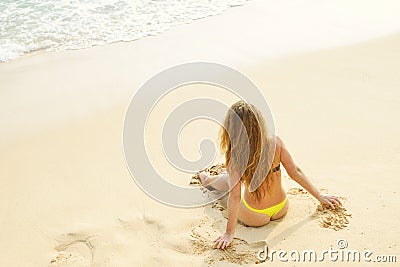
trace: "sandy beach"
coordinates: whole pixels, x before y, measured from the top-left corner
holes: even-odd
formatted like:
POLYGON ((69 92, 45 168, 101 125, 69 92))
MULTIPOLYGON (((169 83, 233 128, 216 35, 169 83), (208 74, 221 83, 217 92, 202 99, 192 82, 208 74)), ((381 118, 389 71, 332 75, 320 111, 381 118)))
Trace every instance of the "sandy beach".
MULTIPOLYGON (((371 263, 371 266, 396 266, 400 258, 399 230, 397 224, 400 213, 400 182, 397 176, 400 164, 400 128, 397 121, 400 116, 400 26, 393 17, 387 16, 386 25, 377 23, 372 35, 357 26, 363 17, 356 17, 348 30, 340 31, 342 24, 319 39, 312 37, 296 46, 295 41, 303 39, 293 26, 293 36, 271 39, 257 32, 270 22, 262 12, 267 12, 269 1, 252 1, 243 6, 232 8, 221 15, 174 27, 165 33, 136 41, 61 52, 46 52, 29 55, 0 65, 0 99, 2 139, 0 143, 0 252, 0 266, 221 266, 256 265, 258 251, 266 245, 271 249, 288 251, 312 249, 319 252, 337 246, 337 240, 347 240, 349 249, 373 252, 371 258, 378 255, 397 255, 397 263, 371 263), (154 74, 170 66, 189 61, 211 61, 231 66, 248 76, 260 89, 268 101, 274 116, 277 132, 285 141, 296 161, 319 188, 343 197, 344 205, 351 217, 346 228, 337 230, 321 227, 322 216, 317 209, 318 203, 285 174, 283 180, 289 192, 290 210, 284 218, 260 228, 252 228, 238 225, 233 248, 227 251, 212 250, 212 242, 224 229, 226 222, 223 208, 216 205, 193 209, 182 209, 166 206, 150 198, 137 187, 126 167, 122 147, 122 126, 127 106, 138 87, 154 74), (247 31, 253 22, 255 31, 247 31), (352 37, 350 29, 359 30, 352 37)), ((199 131, 204 125, 192 124, 182 134, 183 153, 192 159, 198 156, 198 140, 204 136, 217 140, 218 126, 212 125, 206 133, 199 131)), ((188 184, 192 176, 174 171, 159 152, 159 136, 155 134, 149 140, 153 161, 176 183, 188 184)), ((164 103, 166 110, 184 98, 199 97, 199 90, 193 89, 189 93, 167 99, 164 103)), ((235 100, 207 88, 200 93, 231 102, 235 100)), ((276 258, 274 264, 278 266, 311 266, 308 262, 279 262, 276 258)), ((164 118, 154 116, 150 126, 159 131, 164 118)), ((324 266, 345 266, 364 263, 333 262, 326 260, 324 266)), ((288 25, 282 24, 277 29, 289 35, 288 25)), ((313 30, 317 33, 325 32, 321 25, 313 30)), ((325 25, 333 25, 337 21, 326 19, 325 25)), ((269 260, 259 266, 270 265, 269 260)), ((312 24, 311 20, 300 25, 312 24)))

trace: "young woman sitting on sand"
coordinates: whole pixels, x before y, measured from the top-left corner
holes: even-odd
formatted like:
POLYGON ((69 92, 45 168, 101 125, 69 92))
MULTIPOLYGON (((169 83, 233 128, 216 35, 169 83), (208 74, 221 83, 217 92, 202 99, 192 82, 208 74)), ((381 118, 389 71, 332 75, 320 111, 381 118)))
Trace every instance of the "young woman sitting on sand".
POLYGON ((228 207, 228 219, 225 233, 214 241, 214 247, 223 249, 230 245, 234 236, 237 219, 246 225, 256 227, 266 225, 272 220, 280 219, 287 213, 289 204, 281 181, 280 163, 282 163, 290 177, 305 189, 320 202, 329 205, 333 208, 341 203, 338 197, 327 194, 321 194, 299 167, 295 163, 281 139, 277 136, 274 156, 270 170, 266 170, 269 166, 267 157, 264 152, 268 149, 262 149, 262 144, 267 145, 273 140, 267 136, 267 131, 264 120, 259 110, 252 105, 239 101, 232 105, 225 118, 220 137, 221 141, 221 151, 225 154, 227 173, 213 176, 206 172, 200 173, 200 178, 204 186, 211 187, 217 190, 224 191, 230 190, 227 203, 228 207), (258 178, 257 188, 250 188, 254 186, 253 180, 258 178), (244 189, 242 194, 242 184, 244 189), (243 156, 245 153, 248 157, 243 156))

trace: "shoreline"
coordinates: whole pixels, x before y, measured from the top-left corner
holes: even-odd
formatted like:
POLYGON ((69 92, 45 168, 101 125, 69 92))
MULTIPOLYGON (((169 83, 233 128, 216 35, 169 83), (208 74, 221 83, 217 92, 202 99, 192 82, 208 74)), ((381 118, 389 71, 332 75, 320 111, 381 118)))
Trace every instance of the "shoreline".
MULTIPOLYGON (((257 40, 261 45, 280 52, 276 55, 263 52, 262 48, 257 51, 262 60, 311 51, 321 50, 358 44, 400 32, 400 19, 389 11, 400 7, 399 3, 394 0, 386 0, 384 5, 373 3, 364 3, 364 13, 347 13, 358 7, 358 1, 338 1, 334 4, 316 3, 310 0, 305 1, 302 5, 294 5, 290 1, 278 3, 271 1, 252 0, 240 5, 236 5, 229 7, 221 13, 204 17, 180 24, 172 25, 166 30, 157 34, 152 34, 129 41, 121 40, 110 43, 80 48, 75 48, 58 51, 48 51, 44 49, 37 52, 29 53, 5 63, 12 63, 16 60, 26 60, 31 57, 49 53, 63 53, 70 51, 88 50, 92 48, 112 46, 118 44, 144 42, 148 39, 165 35, 165 39, 177 33, 182 33, 195 37, 197 32, 204 37, 217 35, 205 33, 210 26, 217 26, 217 28, 226 28, 224 24, 228 24, 233 28, 237 29, 237 32, 223 32, 229 35, 227 39, 234 40, 232 34, 241 35, 246 35, 248 41, 257 40), (263 36, 252 36, 246 33, 245 27, 250 25, 254 28, 250 31, 263 33, 270 36, 270 44, 263 36), (281 22, 278 28, 267 28, 263 25, 275 21, 281 22), (288 20, 285 25, 281 20, 284 16, 290 16, 292 21, 297 21, 299 25, 294 25, 288 20), (326 17, 319 21, 320 25, 311 30, 306 27, 315 26, 311 21, 322 17, 326 17), (300 32, 289 37, 283 34, 296 31, 300 32), (284 41, 296 42, 296 46, 289 46, 284 41), (281 43, 274 43, 274 38, 280 39, 281 43), (284 46, 282 50, 276 50, 278 46, 284 46), (304 41, 305 37, 310 37, 309 42, 304 41), (283 35, 278 34, 276 30, 281 30, 283 35), (252 22, 261 22, 256 25, 252 22), (236 20, 246 21, 240 23, 236 20), (307 19, 303 22, 299 19, 307 19), (306 36, 298 36, 302 33, 306 36), (289 29, 290 25, 294 29, 289 29)), ((226 39, 218 35, 217 39, 226 39)), ((250 65, 255 61, 249 61, 250 65)))
POLYGON ((107 3, 103 1, 92 2, 81 5, 77 2, 64 3, 54 6, 57 2, 44 3, 41 8, 35 9, 31 2, 25 0, 24 5, 3 4, 0 8, 4 14, 1 18, 4 25, 4 42, 0 46, 0 62, 7 62, 27 54, 45 50, 52 51, 83 49, 99 45, 105 45, 117 42, 134 41, 148 36, 157 35, 164 32, 173 26, 187 24, 200 19, 221 14, 230 8, 244 5, 248 0, 233 1, 229 0, 217 1, 213 4, 208 1, 199 1, 195 4, 191 2, 180 2, 160 1, 154 4, 145 2, 132 2, 123 0, 117 3, 107 3), (52 12, 57 12, 58 17, 47 18, 52 12), (68 14, 75 9, 75 20, 68 14), (46 17, 46 26, 41 22, 40 17, 46 17), (29 16, 26 8, 29 8, 33 16, 29 16), (22 20, 12 16, 16 12, 22 20), (22 35, 26 35, 24 39, 18 38, 22 35), (119 14, 119 21, 114 15, 119 14), (41 32, 40 36, 33 32, 41 32))

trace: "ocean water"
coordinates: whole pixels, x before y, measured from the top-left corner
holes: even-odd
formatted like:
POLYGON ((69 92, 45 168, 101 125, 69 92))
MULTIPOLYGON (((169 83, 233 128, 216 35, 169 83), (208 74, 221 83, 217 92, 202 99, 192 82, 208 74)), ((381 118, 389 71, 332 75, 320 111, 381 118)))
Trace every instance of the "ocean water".
POLYGON ((5 62, 16 58, 24 54, 40 50, 47 50, 54 51, 85 48, 96 45, 102 45, 120 41, 130 41, 151 35, 159 34, 174 25, 188 23, 194 20, 218 14, 233 6, 242 5, 248 0, 120 0, 0 0, 0 62, 5 62))

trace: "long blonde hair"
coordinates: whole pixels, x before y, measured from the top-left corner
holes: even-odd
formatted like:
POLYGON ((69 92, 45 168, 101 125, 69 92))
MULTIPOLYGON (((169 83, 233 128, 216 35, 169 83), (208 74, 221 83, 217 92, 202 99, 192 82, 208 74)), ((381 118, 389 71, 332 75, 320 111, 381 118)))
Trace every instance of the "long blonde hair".
POLYGON ((269 166, 265 148, 268 144, 268 137, 264 119, 260 111, 252 105, 242 101, 238 101, 231 106, 227 113, 220 131, 220 147, 225 156, 228 173, 238 173, 242 174, 241 178, 248 190, 253 179, 260 181, 259 185, 252 193, 250 190, 250 196, 258 201, 264 197, 265 193, 264 188, 262 184, 265 178, 267 185, 267 190, 269 190, 269 184, 268 177, 269 166))

